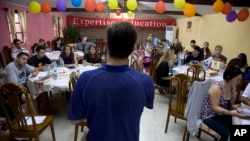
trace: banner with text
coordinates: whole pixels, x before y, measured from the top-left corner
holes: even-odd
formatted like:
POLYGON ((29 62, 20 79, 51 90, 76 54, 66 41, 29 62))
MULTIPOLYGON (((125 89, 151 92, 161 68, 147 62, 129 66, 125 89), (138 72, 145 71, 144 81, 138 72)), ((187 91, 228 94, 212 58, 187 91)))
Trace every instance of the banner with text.
POLYGON ((164 19, 166 20, 158 19, 125 19, 107 18, 99 18, 85 17, 71 16, 67 16, 67 25, 72 25, 86 27, 105 27, 109 26, 109 25, 117 22, 126 21, 131 23, 137 28, 166 28, 166 26, 171 26, 175 25, 175 19, 164 19))

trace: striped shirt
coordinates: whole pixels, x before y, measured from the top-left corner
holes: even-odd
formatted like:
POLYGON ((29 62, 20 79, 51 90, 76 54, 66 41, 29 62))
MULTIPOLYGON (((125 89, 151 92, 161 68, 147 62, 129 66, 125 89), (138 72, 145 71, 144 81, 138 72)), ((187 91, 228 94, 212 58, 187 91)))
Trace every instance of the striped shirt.
POLYGON ((21 48, 21 50, 20 50, 16 48, 14 50, 13 48, 11 55, 13 59, 17 59, 16 58, 18 54, 18 53, 23 52, 28 53, 29 55, 29 51, 25 48, 21 48))

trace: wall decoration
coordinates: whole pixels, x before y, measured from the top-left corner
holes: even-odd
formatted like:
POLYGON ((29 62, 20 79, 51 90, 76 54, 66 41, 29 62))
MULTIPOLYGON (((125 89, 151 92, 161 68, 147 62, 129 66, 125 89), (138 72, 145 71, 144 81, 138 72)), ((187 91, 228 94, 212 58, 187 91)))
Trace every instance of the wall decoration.
POLYGON ((248 7, 247 9, 246 7, 242 9, 238 12, 237 17, 238 21, 242 22, 248 19, 249 15, 249 12, 248 7))
POLYGON ((222 0, 216 0, 216 2, 214 2, 213 6, 213 10, 216 12, 221 12, 223 10, 224 6, 224 4, 222 0))
POLYGON ((35 1, 31 1, 33 2, 30 2, 29 7, 31 12, 37 14, 38 12, 39 14, 41 10, 41 6, 40 3, 39 3, 35 1))
POLYGON ((46 14, 51 12, 51 7, 49 3, 47 2, 42 2, 41 5, 41 11, 46 14))
POLYGON ((66 11, 67 7, 66 2, 63 0, 57 0, 56 5, 57 10, 62 12, 66 11))
POLYGON ((165 3, 161 0, 160 0, 156 3, 155 7, 155 11, 159 14, 161 14, 165 12, 166 8, 166 7, 165 3))
POLYGON ((225 15, 229 14, 232 10, 232 5, 228 2, 227 1, 224 5, 224 7, 222 11, 221 12, 225 15))
POLYGON ((72 5, 75 7, 79 7, 81 4, 81 0, 71 0, 72 5))
POLYGON ((103 12, 105 7, 103 3, 100 2, 96 4, 96 11, 99 12, 103 12))
POLYGON ((226 20, 229 22, 234 22, 236 20, 237 16, 237 14, 235 10, 231 11, 226 17, 226 20))
POLYGON ((86 11, 91 12, 95 11, 96 7, 96 3, 95 0, 85 0, 85 7, 86 11))
POLYGON ((184 1, 186 0, 174 0, 174 4, 175 8, 179 8, 177 9, 183 8, 186 2, 184 1))
POLYGON ((109 9, 116 9, 118 6, 118 1, 116 0, 108 0, 108 5, 109 9))
POLYGON ((127 0, 127 1, 126 5, 127 3, 127 8, 130 10, 135 10, 137 7, 137 1, 135 0, 127 0))
POLYGON ((194 5, 187 3, 186 3, 183 9, 183 12, 186 17, 191 17, 195 16, 196 12, 196 9, 194 5))

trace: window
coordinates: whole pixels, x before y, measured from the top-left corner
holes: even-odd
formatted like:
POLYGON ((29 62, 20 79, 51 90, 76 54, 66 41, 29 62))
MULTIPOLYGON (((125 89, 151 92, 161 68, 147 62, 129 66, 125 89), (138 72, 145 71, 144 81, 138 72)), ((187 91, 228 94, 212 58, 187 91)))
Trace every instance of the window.
POLYGON ((62 17, 58 17, 54 16, 53 15, 52 20, 54 31, 54 36, 55 38, 59 37, 63 37, 63 18, 62 17))
POLYGON ((24 35, 21 27, 19 16, 18 13, 15 13, 14 16, 15 16, 14 20, 15 18, 14 24, 15 22, 15 32, 17 33, 13 33, 11 29, 11 23, 8 16, 7 15, 7 20, 10 33, 10 37, 12 43, 14 39, 12 38, 15 37, 15 39, 18 39, 22 41, 23 43, 24 39, 24 35), (15 34, 14 36, 12 35, 15 34))

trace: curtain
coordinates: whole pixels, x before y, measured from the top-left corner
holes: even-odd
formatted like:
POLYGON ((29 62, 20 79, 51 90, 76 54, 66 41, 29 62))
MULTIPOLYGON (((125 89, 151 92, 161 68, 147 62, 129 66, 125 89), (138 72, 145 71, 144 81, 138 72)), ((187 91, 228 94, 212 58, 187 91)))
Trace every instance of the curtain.
POLYGON ((15 40, 16 36, 15 23, 15 10, 13 9, 8 9, 10 10, 6 11, 8 19, 9 19, 10 25, 10 32, 12 33, 12 37, 11 41, 12 43, 14 38, 15 40))
POLYGON ((58 29, 60 37, 63 37, 63 18, 62 17, 58 17, 58 21, 59 27, 58 29))
POLYGON ((26 14, 26 11, 19 11, 18 14, 20 23, 21 29, 23 33, 24 39, 23 41, 26 45, 28 43, 27 30, 26 14))

